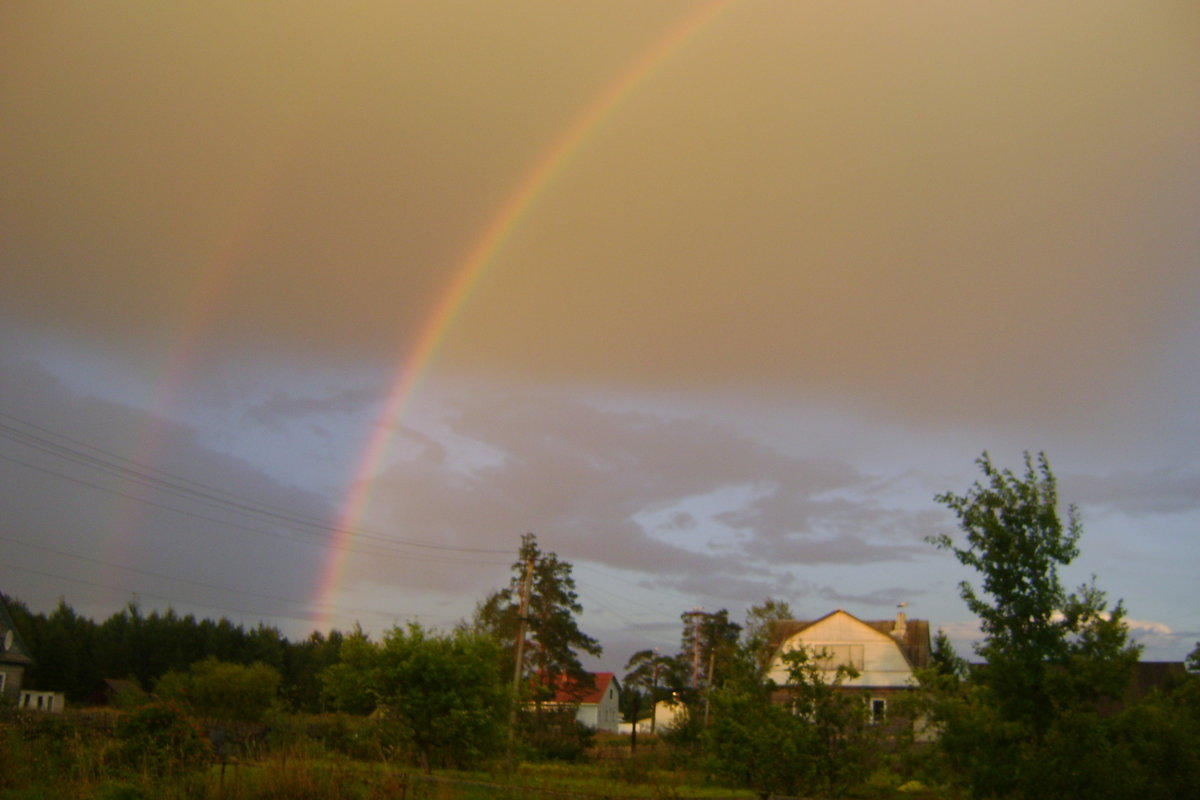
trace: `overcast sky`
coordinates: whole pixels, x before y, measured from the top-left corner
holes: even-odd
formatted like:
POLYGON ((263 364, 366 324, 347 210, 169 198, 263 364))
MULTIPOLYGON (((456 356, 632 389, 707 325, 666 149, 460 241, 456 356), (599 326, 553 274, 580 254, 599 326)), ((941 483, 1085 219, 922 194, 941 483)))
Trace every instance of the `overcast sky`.
POLYGON ((1125 604, 1148 659, 1180 659, 1200 638, 1200 269, 1200 10, 1194 3, 774 2, 205 2, 8 3, 0 11, 0 590, 48 612, 59 597, 99 619, 127 604, 279 625, 289 635, 359 623, 376 634, 397 621, 452 626, 490 590, 506 585, 524 531, 574 565, 585 629, 606 647, 597 665, 618 670, 636 648, 676 649, 684 610, 729 608, 735 620, 768 595, 787 600, 803 619, 843 608, 867 620, 891 617, 900 601, 969 650, 973 624, 955 589, 970 573, 923 539, 955 528, 933 495, 970 486, 981 451, 1016 469, 1025 450, 1045 450, 1085 525, 1081 556, 1064 577, 1073 586, 1090 579, 1125 604), (405 367, 418 378, 394 403, 405 367))

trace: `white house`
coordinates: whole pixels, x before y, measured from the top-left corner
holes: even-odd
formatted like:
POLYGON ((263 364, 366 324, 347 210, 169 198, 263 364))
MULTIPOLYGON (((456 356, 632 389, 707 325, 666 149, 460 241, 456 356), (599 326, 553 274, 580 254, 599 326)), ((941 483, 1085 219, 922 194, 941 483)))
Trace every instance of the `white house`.
POLYGON ((776 623, 771 635, 777 652, 767 676, 780 686, 786 686, 790 677, 781 655, 804 647, 816 656, 830 679, 839 665, 852 666, 858 673, 857 677, 845 679, 842 685, 848 689, 860 689, 869 700, 873 719, 882 719, 886 714, 889 701, 897 692, 907 691, 915 685, 914 670, 928 666, 931 647, 928 622, 924 620, 907 620, 902 610, 894 620, 864 621, 840 609, 814 621, 790 620, 776 623))
POLYGON ((576 719, 581 723, 595 730, 618 732, 620 717, 619 709, 620 691, 619 684, 614 674, 610 672, 592 673, 594 688, 581 691, 567 687, 560 687, 550 703, 566 705, 577 704, 576 719))
MULTIPOLYGON (((653 724, 650 718, 643 719, 638 722, 638 733, 649 733, 653 730, 656 734, 668 730, 680 723, 686 718, 687 708, 684 703, 674 700, 665 700, 656 702, 654 709, 653 724)), ((632 723, 621 722, 619 732, 628 734, 632 732, 632 723)))

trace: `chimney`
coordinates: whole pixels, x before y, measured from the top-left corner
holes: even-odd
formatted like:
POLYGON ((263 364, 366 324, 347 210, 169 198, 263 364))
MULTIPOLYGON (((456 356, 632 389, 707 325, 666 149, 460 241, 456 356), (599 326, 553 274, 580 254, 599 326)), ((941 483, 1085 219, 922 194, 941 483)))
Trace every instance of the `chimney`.
POLYGON ((899 604, 899 610, 897 613, 895 622, 893 627, 892 636, 903 643, 907 634, 907 624, 904 609, 908 604, 903 602, 899 604))

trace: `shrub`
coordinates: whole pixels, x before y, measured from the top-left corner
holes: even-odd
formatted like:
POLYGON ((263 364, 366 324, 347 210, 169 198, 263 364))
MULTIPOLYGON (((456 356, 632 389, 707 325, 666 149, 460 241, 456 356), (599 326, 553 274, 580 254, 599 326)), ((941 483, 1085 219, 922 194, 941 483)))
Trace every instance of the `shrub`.
POLYGON ((123 765, 156 775, 179 773, 195 770, 212 761, 212 748, 200 727, 173 703, 154 702, 130 712, 119 721, 116 734, 120 744, 118 754, 123 765))

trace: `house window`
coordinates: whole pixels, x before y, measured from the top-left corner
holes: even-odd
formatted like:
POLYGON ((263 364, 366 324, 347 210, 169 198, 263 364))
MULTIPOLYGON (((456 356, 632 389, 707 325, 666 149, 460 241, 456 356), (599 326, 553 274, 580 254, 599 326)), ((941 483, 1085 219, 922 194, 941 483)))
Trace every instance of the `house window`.
POLYGON ((887 703, 885 699, 879 698, 872 698, 870 701, 870 720, 872 724, 878 724, 883 722, 886 718, 887 703))

